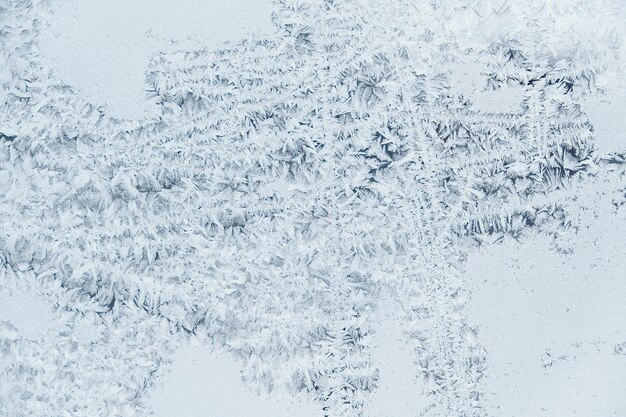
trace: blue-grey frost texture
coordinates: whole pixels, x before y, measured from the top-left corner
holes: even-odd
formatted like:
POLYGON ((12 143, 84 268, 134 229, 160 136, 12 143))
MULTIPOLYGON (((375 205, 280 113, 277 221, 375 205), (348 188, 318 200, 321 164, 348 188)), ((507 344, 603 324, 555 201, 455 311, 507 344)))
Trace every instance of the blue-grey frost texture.
MULTIPOLYGON (((273 5, 274 34, 213 49, 181 50, 159 54, 146 70, 147 94, 159 106, 158 114, 136 121, 114 119, 88 102, 42 64, 38 36, 51 2, 39 0, 2 0, 0 10, 0 287, 13 293, 32 290, 48 301, 55 326, 43 336, 22 337, 13 322, 0 318, 0 417, 153 416, 147 399, 173 352, 193 337, 242 361, 242 384, 261 396, 314 401, 320 416, 368 416, 368 400, 382 381, 369 353, 377 334, 372 331, 383 299, 399 304, 403 333, 414 357, 415 397, 424 399, 415 417, 503 417, 485 407, 484 375, 489 368, 489 354, 482 344, 479 330, 464 313, 468 295, 462 278, 466 258, 482 248, 509 241, 532 242, 533 236, 547 236, 557 253, 571 253, 570 242, 580 231, 579 197, 601 187, 616 213, 625 210, 625 145, 612 150, 598 149, 594 125, 580 103, 604 93, 603 76, 621 83, 623 20, 615 3, 591 0, 538 1, 420 0, 277 0, 273 5), (467 93, 458 68, 479 67, 475 96, 519 97, 519 103, 482 105, 467 93)), ((621 333, 622 343, 605 348, 625 364, 626 334, 621 333)), ((624 317, 614 317, 616 330, 624 330, 624 317)), ((624 248, 615 247, 614 258, 624 258, 624 248)))

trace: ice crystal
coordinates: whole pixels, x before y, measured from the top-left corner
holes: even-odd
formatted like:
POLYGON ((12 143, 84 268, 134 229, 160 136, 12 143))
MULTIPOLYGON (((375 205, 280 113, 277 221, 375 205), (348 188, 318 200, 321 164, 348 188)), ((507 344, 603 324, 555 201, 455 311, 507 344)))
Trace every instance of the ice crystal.
POLYGON ((2 279, 39 283, 71 320, 91 320, 98 344, 74 340, 70 333, 61 333, 52 346, 15 340, 9 327, 1 327, 0 348, 13 361, 0 370, 0 378, 15 382, 0 388, 0 411, 7 415, 145 415, 141 398, 171 338, 202 334, 246 361, 243 374, 246 384, 262 391, 305 392, 319 400, 325 416, 361 415, 366 394, 374 389, 376 377, 367 348, 368 325, 382 296, 394 298, 403 306, 406 333, 414 349, 419 376, 431 402, 427 415, 482 416, 480 381, 486 354, 477 342, 475 330, 465 320, 457 267, 473 247, 539 232, 557 238, 572 225, 562 205, 571 184, 623 160, 596 154, 592 126, 577 102, 580 96, 594 91, 594 79, 611 61, 613 34, 550 30, 553 19, 569 16, 579 19, 601 6, 592 0, 561 9, 532 2, 532 8, 489 2, 392 2, 384 5, 366 1, 276 2, 276 35, 263 40, 245 41, 214 52, 203 49, 163 53, 147 69, 148 95, 160 108, 160 116, 136 122, 114 120, 83 100, 39 63, 37 29, 48 5, 34 0, 9 0, 0 5, 3 104, 0 108, 0 195, 2 279), (524 90, 519 112, 482 112, 450 87, 450 67, 473 60, 483 61, 485 86, 495 89, 513 86, 524 90))

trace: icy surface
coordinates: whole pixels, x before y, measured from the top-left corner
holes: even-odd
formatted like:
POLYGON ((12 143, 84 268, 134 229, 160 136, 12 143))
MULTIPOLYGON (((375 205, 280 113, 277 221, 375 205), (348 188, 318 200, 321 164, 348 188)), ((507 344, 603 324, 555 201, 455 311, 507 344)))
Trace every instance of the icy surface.
POLYGON ((54 314, 52 304, 40 295, 26 289, 13 290, 8 288, 4 288, 0 286, 0 325, 8 329, 13 327, 19 336, 28 339, 36 339, 44 337, 50 332, 58 331, 62 328, 58 325, 56 314, 54 314))
POLYGON ((42 61, 55 68, 55 73, 89 101, 104 107, 107 114, 120 119, 131 119, 155 115, 157 109, 154 103, 149 101, 146 89, 146 73, 151 59, 158 59, 158 52, 191 44, 200 45, 212 49, 221 47, 227 42, 236 43, 254 35, 265 35, 272 32, 272 0, 190 0, 178 1, 156 0, 62 0, 54 3, 53 15, 43 21, 43 30, 40 36, 42 61))
POLYGON ((505 84, 501 85, 490 83, 486 73, 487 69, 485 63, 470 61, 463 61, 455 63, 449 67, 450 73, 450 81, 451 93, 459 95, 468 101, 468 105, 478 111, 485 113, 513 114, 522 112, 522 104, 524 97, 524 88, 519 85, 509 85, 505 84))
POLYGON ((612 0, 569 0, 549 2, 363 0, 183 3, 5 0, 0 7, 0 131, 0 288, 20 289, 1 299, 0 348, 0 415, 12 417, 99 416, 149 417, 156 412, 245 412, 251 408, 334 417, 504 417, 612 416, 624 408, 619 391, 626 359, 623 294, 626 152, 621 104, 625 83, 624 7, 612 0), (54 307, 41 309, 20 290, 31 289, 54 307))
POLYGON ((260 398, 256 394, 245 389, 241 376, 242 363, 236 360, 223 351, 211 350, 206 346, 196 345, 182 348, 176 352, 170 364, 166 366, 160 378, 156 380, 148 401, 156 417, 194 417, 217 416, 246 417, 319 417, 323 413, 317 404, 291 400, 277 402, 275 398, 260 398))
POLYGON ((428 405, 424 384, 419 379, 419 368, 416 362, 415 348, 404 330, 402 314, 395 308, 382 308, 373 325, 373 344, 371 348, 371 360, 378 371, 378 383, 365 408, 366 416, 377 417, 411 417, 425 411, 428 405))
POLYGON ((468 261, 466 279, 473 292, 468 311, 469 320, 480 326, 480 339, 486 350, 489 366, 485 377, 486 402, 494 416, 515 417, 578 415, 589 416, 620 416, 626 408, 626 401, 619 383, 626 378, 626 363, 614 350, 626 340, 626 330, 622 317, 626 317, 624 298, 626 291, 626 215, 623 210, 617 212, 609 199, 597 190, 583 189, 579 202, 586 210, 578 235, 571 241, 572 252, 567 255, 556 253, 546 238, 532 238, 525 242, 492 247, 479 254, 472 255, 468 261))
POLYGON ((626 87, 616 82, 618 80, 611 80, 612 82, 604 91, 593 96, 587 97, 582 104, 582 110, 588 115, 595 129, 596 145, 598 149, 606 153, 623 151, 625 144, 625 129, 624 121, 626 105, 626 87))

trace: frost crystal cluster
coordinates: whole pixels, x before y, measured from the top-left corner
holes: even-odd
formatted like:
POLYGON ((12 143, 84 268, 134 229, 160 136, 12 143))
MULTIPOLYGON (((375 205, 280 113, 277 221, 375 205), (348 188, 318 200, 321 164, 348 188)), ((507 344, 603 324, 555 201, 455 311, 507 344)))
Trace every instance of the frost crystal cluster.
POLYGON ((150 416, 145 397, 168 354, 187 338, 197 337, 242 359, 244 384, 261 395, 316 399, 321 416, 358 416, 366 413, 368 396, 380 382, 369 355, 381 299, 394 299, 402 308, 403 332, 415 355, 416 377, 428 402, 422 416, 485 416, 481 380, 488 363, 476 330, 464 314, 466 292, 460 278, 466 256, 477 247, 544 233, 553 239, 555 251, 568 252, 568 237, 576 232, 576 184, 592 181, 612 181, 617 206, 624 205, 624 154, 596 152, 593 125, 580 106, 585 97, 601 93, 598 77, 620 65, 620 22, 602 1, 455 1, 278 0, 274 5, 275 34, 259 40, 247 40, 218 49, 177 50, 156 55, 146 70, 146 93, 160 114, 137 121, 117 120, 83 99, 41 63, 38 35, 51 5, 41 0, 4 0, 0 10, 0 287, 33 288, 54 302, 54 311, 64 328, 41 340, 20 339, 10 323, 0 321, 0 416, 150 416), (496 94, 501 90, 517 90, 521 102, 514 108, 483 108, 477 99, 455 87, 459 67, 478 66, 477 94, 496 94))

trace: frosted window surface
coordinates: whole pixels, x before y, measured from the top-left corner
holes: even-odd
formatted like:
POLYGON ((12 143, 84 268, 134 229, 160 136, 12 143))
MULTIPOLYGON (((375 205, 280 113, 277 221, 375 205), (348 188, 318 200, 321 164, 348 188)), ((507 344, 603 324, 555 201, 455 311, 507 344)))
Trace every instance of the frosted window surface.
POLYGON ((404 331, 401 314, 390 306, 382 309, 381 313, 375 320, 373 324, 374 332, 371 351, 371 359, 378 372, 377 388, 370 397, 366 409, 366 415, 372 417, 412 417, 427 409, 426 390, 427 385, 419 374, 419 368, 416 362, 415 346, 404 331))
POLYGON ((57 331, 61 328, 56 322, 52 304, 43 297, 32 292, 26 289, 15 290, 4 287, 0 287, 0 323, 4 323, 5 330, 13 329, 16 337, 28 339, 37 339, 43 337, 49 332, 57 331))
POLYGON ((621 383, 626 377, 626 363, 621 355, 626 337, 626 330, 620 317, 626 317, 624 298, 626 291, 626 215, 616 216, 609 200, 590 190, 583 190, 590 195, 580 201, 597 199, 582 225, 580 234, 571 242, 574 249, 572 255, 560 255, 550 248, 550 242, 544 238, 536 238, 524 245, 514 244, 490 248, 483 253, 472 256, 468 262, 466 278, 474 291, 468 310, 470 320, 480 326, 480 339, 487 351, 490 365, 485 377, 486 401, 492 414, 504 417, 517 417, 579 415, 618 416, 626 409, 626 400, 621 393, 621 383))
POLYGON ((51 415, 171 417, 227 416, 427 417, 622 417, 626 360, 625 287, 626 233, 626 80, 626 7, 618 0, 501 1, 359 0, 2 0, 0 10, 0 285, 38 289, 55 307, 47 308, 34 294, 0 291, 0 417, 47 417, 51 415))
POLYGON ((105 107, 109 115, 123 119, 131 119, 155 114, 155 105, 147 101, 145 79, 150 59, 161 50, 169 50, 193 41, 210 49, 224 47, 227 42, 235 43, 253 35, 266 35, 272 32, 272 0, 182 0, 178 1, 158 0, 69 0, 55 3, 54 15, 45 21, 41 41, 42 60, 56 69, 57 75, 71 85, 87 100, 105 107))
POLYGON ((161 378, 155 382, 156 386, 150 394, 149 403, 154 412, 154 417, 204 417, 209 416, 222 417, 320 417, 321 411, 317 404, 287 399, 277 402, 275 398, 264 399, 244 388, 241 376, 242 363, 223 351, 212 351, 205 347, 195 346, 181 348, 174 356, 171 364, 166 368, 161 378))
POLYGON ((626 104, 626 88, 622 86, 615 80, 610 80, 610 83, 602 93, 587 98, 582 105, 582 109, 589 115, 590 119, 594 126, 597 140, 597 147, 604 152, 617 152, 624 149, 624 125, 623 121, 626 104))
POLYGON ((524 89, 518 85, 493 85, 489 83, 487 75, 488 69, 484 63, 470 61, 468 62, 457 62, 449 67, 451 93, 462 96, 464 99, 468 100, 472 108, 483 113, 508 114, 513 114, 521 112, 524 95, 524 89))

